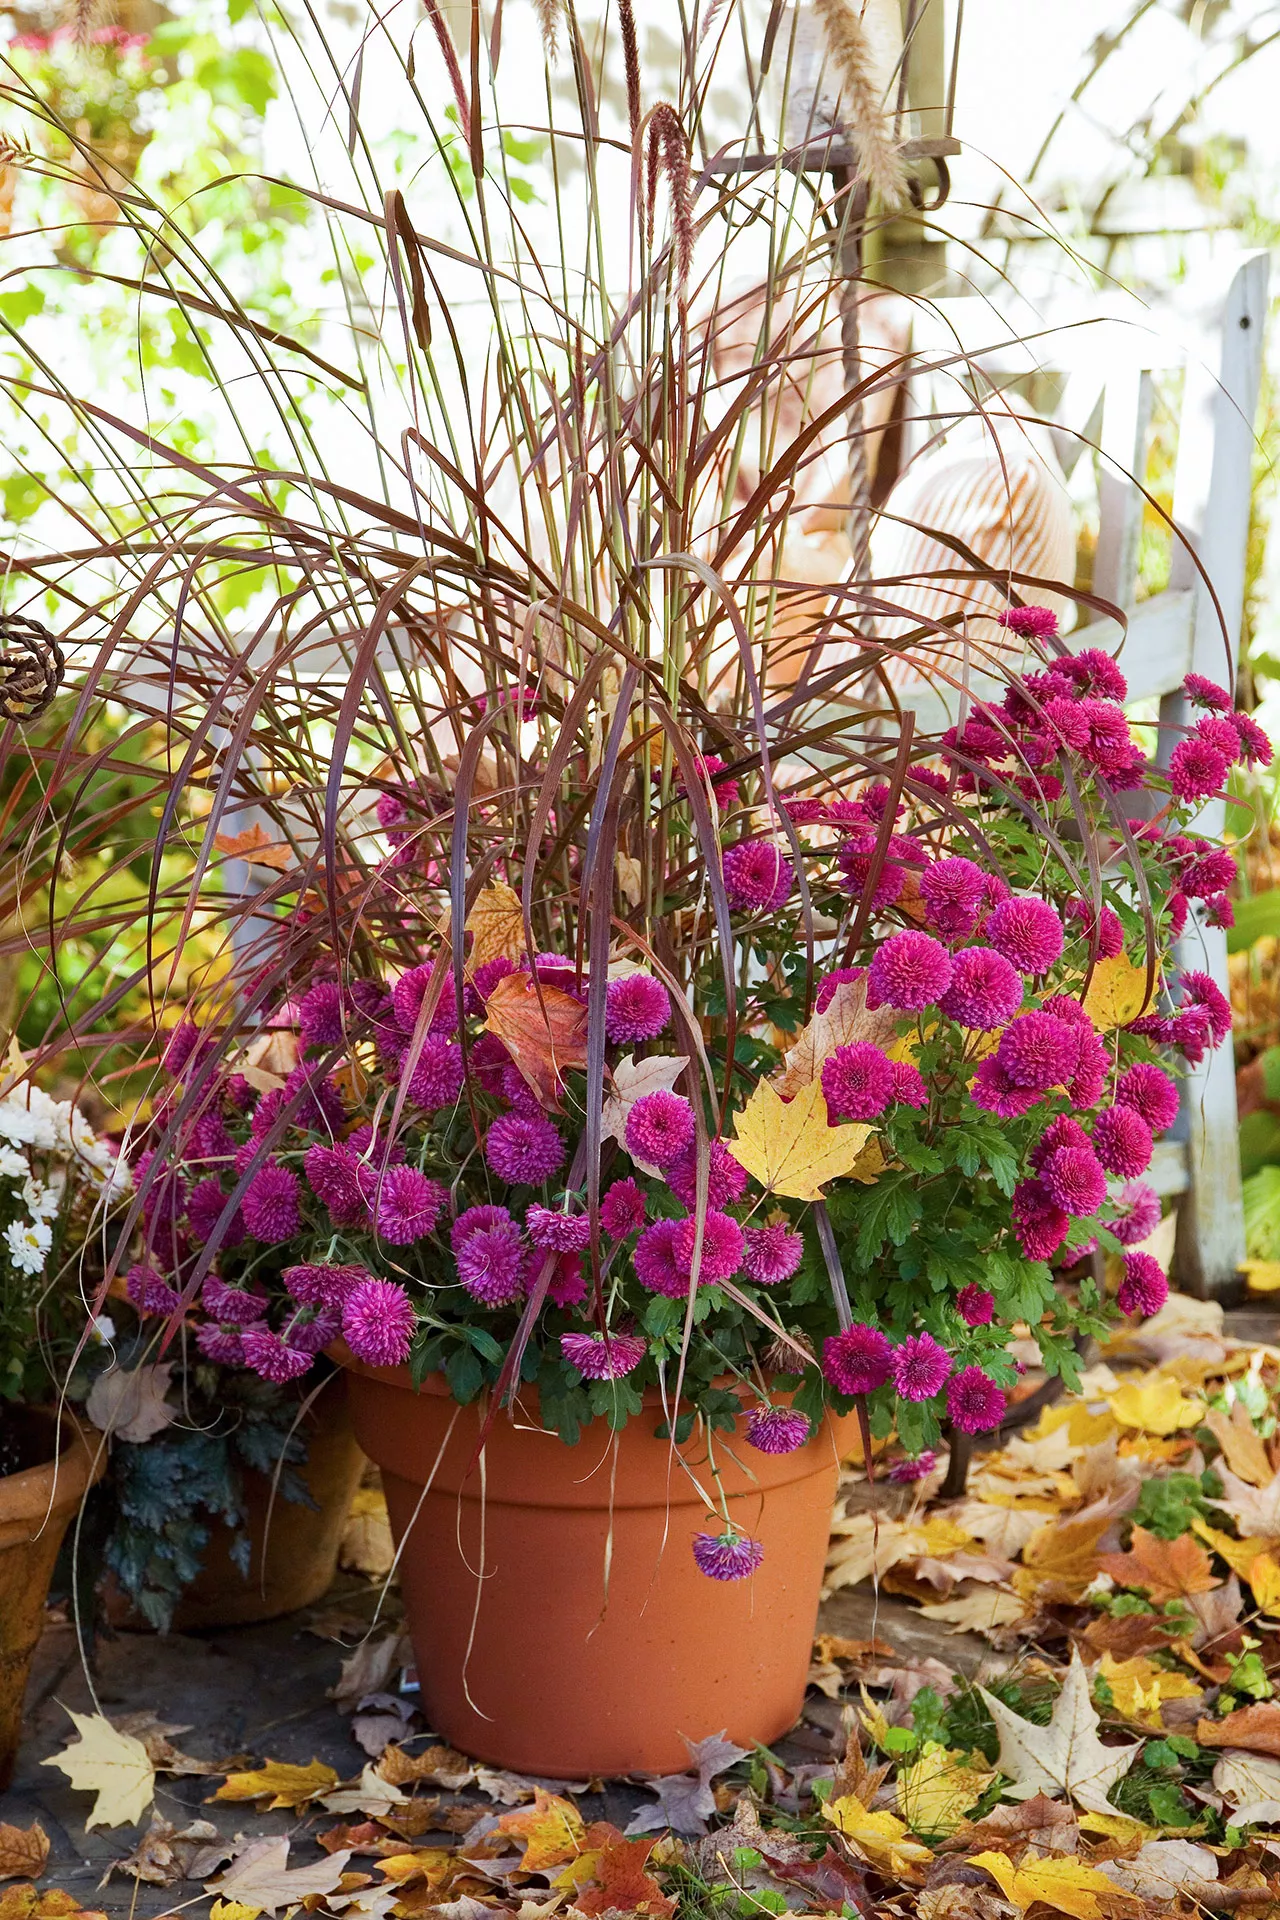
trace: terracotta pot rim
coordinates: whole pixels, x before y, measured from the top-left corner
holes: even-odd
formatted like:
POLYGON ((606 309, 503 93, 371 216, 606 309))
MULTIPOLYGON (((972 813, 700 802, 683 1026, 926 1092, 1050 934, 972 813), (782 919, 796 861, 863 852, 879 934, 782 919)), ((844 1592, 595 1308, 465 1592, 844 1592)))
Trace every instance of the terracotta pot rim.
MULTIPOLYGON (((362 1362, 354 1356, 343 1338, 339 1337, 324 1349, 325 1356, 347 1371, 402 1391, 449 1399, 452 1395, 444 1374, 436 1370, 425 1377, 420 1387, 415 1389, 408 1365, 380 1366, 362 1362)), ((523 1383, 516 1398, 525 1406, 537 1408, 538 1403, 537 1387, 532 1383, 523 1383)), ((660 1389, 653 1385, 643 1391, 642 1403, 647 1411, 663 1405, 660 1389)), ((734 1375, 726 1374, 718 1377, 714 1385, 731 1388, 740 1384, 734 1375)), ((468 1405, 482 1404, 482 1395, 468 1405)))
POLYGON ((33 1467, 0 1478, 0 1547, 31 1540, 30 1529, 61 1518, 78 1507, 89 1487, 98 1482, 106 1468, 107 1443, 99 1436, 95 1447, 72 1412, 66 1408, 39 1407, 28 1411, 54 1424, 62 1443, 54 1457, 33 1467))

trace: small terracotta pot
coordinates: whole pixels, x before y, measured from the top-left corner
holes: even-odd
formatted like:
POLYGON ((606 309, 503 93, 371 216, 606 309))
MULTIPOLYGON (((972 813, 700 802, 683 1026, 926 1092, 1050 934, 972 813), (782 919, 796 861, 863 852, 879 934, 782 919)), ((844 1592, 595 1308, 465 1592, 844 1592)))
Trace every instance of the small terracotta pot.
MULTIPOLYGON (((695 1533, 720 1530, 666 1441, 655 1437, 664 1415, 654 1393, 618 1436, 596 1421, 573 1448, 539 1426, 536 1394, 522 1393, 514 1422, 503 1410, 489 1433, 482 1470, 470 1466, 481 1428, 481 1406, 458 1407, 437 1375, 415 1394, 407 1368, 369 1368, 345 1353, 356 1436, 382 1473, 428 1725, 467 1754, 523 1773, 563 1778, 681 1770, 689 1764, 685 1741, 724 1731, 741 1744, 770 1743, 795 1722, 804 1696, 838 1471, 839 1444, 851 1422, 830 1422, 805 1448, 786 1456, 765 1456, 730 1436, 717 1436, 715 1461, 735 1524, 765 1545, 764 1563, 749 1579, 723 1584, 701 1574, 690 1550, 695 1533)), ((696 1436, 680 1452, 702 1486, 712 1492, 705 1442, 696 1436)))
POLYGON ((21 1729, 24 1694, 32 1655, 40 1638, 49 1584, 66 1529, 87 1491, 104 1470, 106 1448, 96 1435, 88 1439, 68 1412, 25 1408, 16 1418, 27 1431, 24 1436, 38 1463, 0 1478, 0 1792, 10 1785, 21 1729))

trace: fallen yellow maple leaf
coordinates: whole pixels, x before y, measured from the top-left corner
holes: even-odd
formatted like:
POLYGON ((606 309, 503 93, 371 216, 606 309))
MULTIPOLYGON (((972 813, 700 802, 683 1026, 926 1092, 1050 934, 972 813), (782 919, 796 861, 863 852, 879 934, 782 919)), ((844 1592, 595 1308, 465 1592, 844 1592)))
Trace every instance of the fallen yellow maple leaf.
POLYGON ((1079 1920, 1101 1920, 1105 1911, 1113 1911, 1124 1898, 1106 1875, 1074 1858, 1029 1858, 1018 1867, 1003 1853, 985 1852, 973 1855, 966 1864, 986 1869, 1008 1899, 1024 1911, 1036 1902, 1042 1902, 1079 1920), (1100 1904, 1099 1896, 1106 1896, 1107 1909, 1100 1904))
POLYGON ((1227 1562, 1232 1571, 1251 1584, 1251 1570, 1255 1561, 1268 1550, 1268 1541, 1259 1537, 1247 1536, 1241 1539, 1234 1538, 1212 1527, 1198 1516, 1192 1520, 1192 1530, 1227 1562))
POLYGON ((911 1868, 931 1862, 933 1855, 929 1848, 909 1838, 909 1829, 903 1821, 886 1812, 870 1812, 856 1796, 846 1795, 823 1804, 823 1815, 869 1863, 880 1870, 896 1876, 908 1875, 911 1868))
POLYGON ((914 1833, 948 1837, 956 1831, 994 1777, 991 1769, 973 1767, 966 1755, 949 1751, 940 1742, 926 1741, 917 1760, 898 1771, 896 1785, 898 1810, 914 1833))
POLYGON ((1120 1425, 1163 1437, 1200 1424, 1206 1414, 1203 1401, 1185 1397, 1180 1383, 1175 1379, 1154 1375, 1137 1381, 1125 1381, 1109 1398, 1111 1413, 1120 1425))
POLYGON ((1138 1656, 1118 1662, 1108 1650, 1103 1652, 1098 1671, 1109 1687, 1117 1709, 1127 1718, 1159 1728, 1162 1724, 1160 1710, 1163 1701, 1199 1697, 1203 1691, 1186 1675, 1159 1667, 1147 1656, 1138 1656))
POLYGON ((769 1191, 801 1200, 818 1201, 827 1182, 850 1173, 872 1131, 861 1122, 831 1127, 820 1080, 802 1087, 790 1102, 784 1102, 768 1082, 761 1080, 738 1118, 732 1149, 734 1157, 769 1191))
POLYGON ((1269 1550, 1258 1554, 1251 1564, 1247 1578, 1255 1599, 1260 1609, 1273 1615, 1280 1603, 1280 1564, 1269 1550))
POLYGON ((582 1850, 585 1838, 585 1825, 579 1812, 572 1802, 538 1787, 533 1805, 502 1816, 497 1823, 497 1830, 525 1841, 522 1870, 532 1872, 563 1864, 575 1858, 582 1850))
POLYGON ((1100 1813, 1092 1811, 1084 1811, 1079 1814, 1077 1824, 1083 1830, 1127 1845, 1135 1840, 1144 1843, 1157 1837, 1160 1829, 1116 1812, 1100 1813))
POLYGON ((306 1767, 270 1760, 260 1769, 229 1774, 212 1798, 222 1801, 249 1801, 267 1799, 269 1811, 280 1808, 295 1810, 318 1795, 336 1787, 339 1776, 333 1768, 314 1758, 306 1767))
POLYGON ((1240 1268, 1246 1276, 1249 1291, 1261 1293, 1280 1291, 1280 1261, 1253 1259, 1247 1259, 1240 1262, 1240 1268))
POLYGON ((484 887, 478 895, 466 920, 465 928, 472 936, 472 945, 468 958, 468 968, 474 970, 501 956, 517 962, 526 950, 521 898, 507 883, 495 882, 484 887))
POLYGON ((211 1904, 209 1920, 254 1920, 264 1911, 261 1907, 243 1904, 232 1900, 215 1899, 211 1904))
POLYGON ((45 1766, 55 1766, 65 1773, 74 1789, 96 1793, 95 1803, 85 1823, 85 1827, 134 1825, 154 1798, 154 1767, 144 1744, 134 1736, 121 1733, 101 1714, 83 1715, 67 1709, 80 1738, 62 1752, 41 1762, 45 1766))
MULTIPOLYGON (((1139 1016, 1148 1002, 1146 964, 1136 965, 1122 953, 1100 961, 1094 968, 1089 988, 1082 1003, 1096 1029, 1106 1031, 1125 1025, 1139 1016)), ((1153 986, 1159 986, 1159 973, 1157 969, 1153 986)))

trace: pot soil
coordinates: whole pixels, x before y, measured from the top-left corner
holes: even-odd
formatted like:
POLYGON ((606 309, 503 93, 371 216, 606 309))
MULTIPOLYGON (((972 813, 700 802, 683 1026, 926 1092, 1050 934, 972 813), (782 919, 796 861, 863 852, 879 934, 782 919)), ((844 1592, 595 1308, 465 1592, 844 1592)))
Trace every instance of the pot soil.
POLYGON ((8 1469, 0 1475, 0 1792, 10 1785, 21 1730, 23 1702, 31 1659, 41 1634, 48 1589, 65 1531, 90 1485, 100 1476, 105 1466, 105 1443, 86 1437, 69 1413, 23 1407, 5 1415, 5 1463, 8 1469))
MULTIPOLYGON (((692 1536, 713 1527, 702 1499, 656 1432, 663 1419, 655 1394, 617 1436, 594 1422, 574 1448, 540 1429, 534 1393, 521 1394, 514 1421, 501 1411, 489 1433, 482 1469, 470 1470, 482 1422, 481 1406, 458 1407, 437 1375, 415 1393, 407 1368, 369 1368, 345 1353, 355 1434, 382 1474, 427 1724, 467 1754, 518 1772, 561 1779, 685 1769, 686 1742, 724 1731, 739 1744, 771 1743, 798 1719, 805 1691, 842 1444, 851 1440, 854 1421, 829 1421, 805 1449, 772 1457, 720 1436, 715 1455, 733 1522, 765 1546, 763 1565, 747 1580, 721 1584, 699 1573, 691 1551, 692 1536)), ((697 1435, 680 1451, 703 1486, 709 1486, 705 1444, 697 1435)))

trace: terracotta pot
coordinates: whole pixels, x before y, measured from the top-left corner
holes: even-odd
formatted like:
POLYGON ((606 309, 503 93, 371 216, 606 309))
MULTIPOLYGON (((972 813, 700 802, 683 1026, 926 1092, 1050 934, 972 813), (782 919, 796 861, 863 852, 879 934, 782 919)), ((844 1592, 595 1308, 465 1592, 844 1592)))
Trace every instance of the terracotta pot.
POLYGON ((34 1464, 0 1478, 0 1792, 10 1785, 21 1730, 23 1701, 31 1659, 40 1637, 49 1585, 65 1531, 90 1485, 100 1476, 105 1465, 105 1444, 95 1435, 88 1439, 69 1413, 38 1409, 23 1409, 6 1417, 18 1427, 23 1452, 34 1464))
MULTIPOLYGON (((712 1527, 703 1499, 655 1429, 663 1422, 655 1394, 617 1437, 594 1422, 574 1448, 539 1427, 535 1394, 522 1394, 514 1422, 503 1411, 489 1433, 482 1472, 470 1468, 481 1426, 480 1406, 459 1408, 438 1376, 414 1393, 408 1370, 364 1367, 348 1356, 352 1413, 359 1442, 380 1468, 393 1530, 402 1547, 400 1575, 428 1725, 467 1754, 523 1773, 564 1778, 682 1770, 688 1763, 686 1743, 723 1730, 741 1744, 772 1742, 796 1721, 805 1690, 845 1422, 833 1423, 796 1454, 770 1457, 720 1435, 715 1457, 735 1524, 765 1545, 764 1563, 751 1579, 722 1584, 700 1574, 691 1553, 692 1536, 712 1527)), ((680 1452, 703 1486, 710 1488, 705 1443, 696 1437, 680 1452)))

